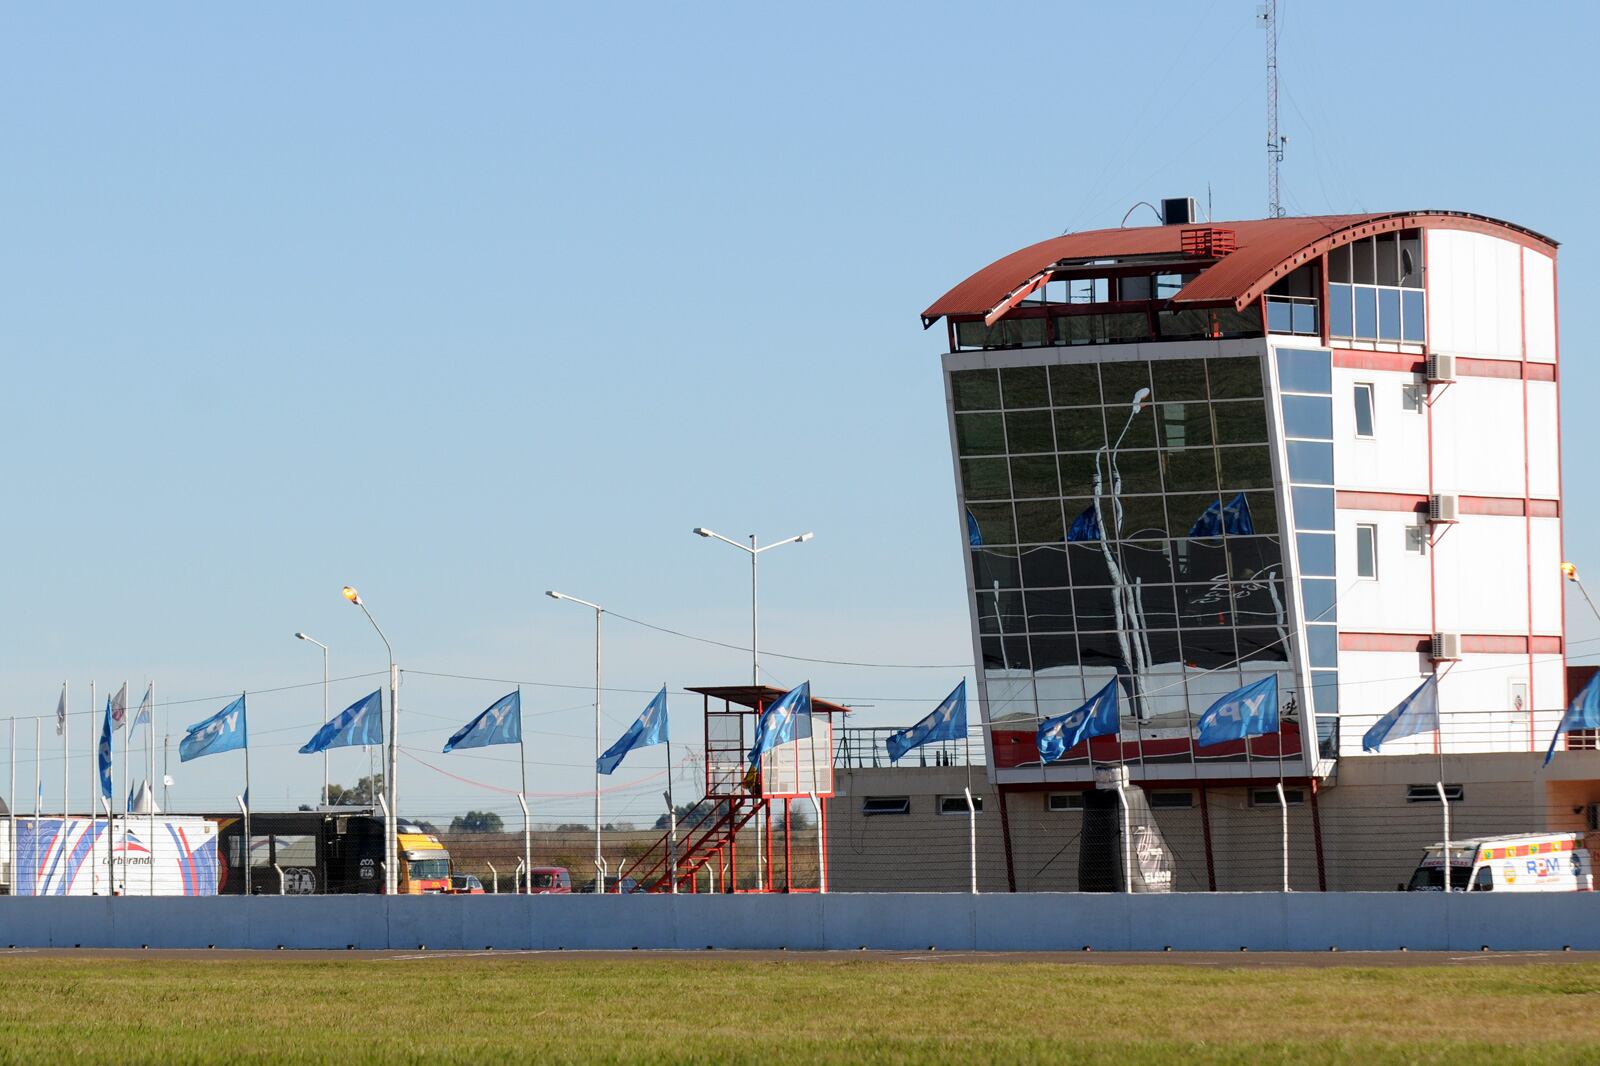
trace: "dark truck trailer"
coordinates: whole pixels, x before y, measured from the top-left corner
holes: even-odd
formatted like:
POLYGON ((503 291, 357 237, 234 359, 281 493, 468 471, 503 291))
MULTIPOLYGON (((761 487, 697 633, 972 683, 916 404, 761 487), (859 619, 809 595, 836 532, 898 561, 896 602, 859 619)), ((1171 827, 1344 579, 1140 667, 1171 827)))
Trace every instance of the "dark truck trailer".
MULTIPOLYGON (((308 811, 251 813, 250 879, 252 895, 382 893, 384 882, 384 818, 372 808, 350 807, 308 811)), ((219 894, 244 894, 243 819, 239 813, 206 816, 218 824, 219 894)), ((400 833, 425 833, 422 828, 401 819, 400 833)), ((406 891, 402 869, 402 891, 406 891)))

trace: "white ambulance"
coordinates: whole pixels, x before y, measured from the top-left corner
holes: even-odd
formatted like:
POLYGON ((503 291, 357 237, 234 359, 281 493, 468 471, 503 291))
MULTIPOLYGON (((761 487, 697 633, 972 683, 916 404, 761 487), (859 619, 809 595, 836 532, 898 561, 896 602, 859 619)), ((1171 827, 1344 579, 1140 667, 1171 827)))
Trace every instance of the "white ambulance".
MULTIPOLYGON (((1591 856, 1580 833, 1547 833, 1541 834, 1499 836, 1451 842, 1449 860, 1451 891, 1550 892, 1592 891, 1591 856)), ((1410 891, 1443 891, 1443 845, 1429 846, 1406 888, 1410 891)))

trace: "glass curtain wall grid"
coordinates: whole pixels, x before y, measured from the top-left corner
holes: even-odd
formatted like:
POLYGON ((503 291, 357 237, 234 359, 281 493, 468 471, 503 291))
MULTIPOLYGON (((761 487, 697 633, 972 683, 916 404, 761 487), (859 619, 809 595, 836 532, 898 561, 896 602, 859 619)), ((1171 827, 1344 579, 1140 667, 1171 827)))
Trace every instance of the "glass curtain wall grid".
POLYGON ((1337 757, 1338 650, 1334 467, 1331 350, 1278 348, 1274 354, 1286 457, 1289 514, 1294 533, 1306 659, 1310 668, 1311 697, 1301 721, 1315 720, 1319 750, 1323 758, 1337 757))
POLYGON ((979 638, 991 725, 1032 729, 1040 719, 1073 710, 1113 678, 1119 682, 1126 744, 1137 742, 1146 761, 1249 758, 1241 746, 1196 756, 1188 742, 1195 718, 1220 695, 1275 672, 1286 700, 1296 692, 1263 359, 1250 356, 1160 359, 951 371, 950 383, 961 493, 965 504, 979 638), (1131 405, 1141 390, 1151 390, 1139 411, 1131 405))
POLYGON ((1335 248, 1328 253, 1328 321, 1330 338, 1376 343, 1420 345, 1426 343, 1426 314, 1421 231, 1413 229, 1378 235, 1335 248))

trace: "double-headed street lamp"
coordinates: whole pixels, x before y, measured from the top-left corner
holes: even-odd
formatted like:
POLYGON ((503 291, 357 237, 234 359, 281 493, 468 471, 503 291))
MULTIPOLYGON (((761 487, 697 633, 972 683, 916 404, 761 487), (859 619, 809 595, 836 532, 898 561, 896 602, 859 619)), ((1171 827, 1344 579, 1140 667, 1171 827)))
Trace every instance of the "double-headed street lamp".
POLYGON ((344 598, 361 608, 384 644, 389 656, 389 678, 390 702, 387 735, 387 760, 384 790, 386 794, 385 831, 385 892, 391 895, 396 893, 398 882, 397 815, 398 810, 396 787, 398 739, 398 691, 399 677, 392 646, 353 586, 345 586, 342 591, 344 598))
MULTIPOLYGON (((322 650, 323 674, 322 691, 324 708, 324 724, 329 720, 329 691, 328 646, 303 632, 297 632, 293 635, 298 639, 317 646, 322 650)), ((331 806, 329 775, 329 757, 327 749, 323 749, 324 756, 323 806, 331 806)))
POLYGON ((749 554, 751 563, 752 651, 752 685, 760 688, 758 646, 758 580, 757 561, 761 553, 786 544, 801 543, 813 539, 815 533, 807 532, 765 545, 758 545, 756 534, 749 534, 749 546, 702 527, 696 527, 693 531, 696 535, 721 541, 749 554))
MULTIPOLYGON (((693 532, 702 537, 721 541, 749 554, 751 563, 751 585, 752 635, 751 639, 753 696, 760 691, 760 678, 758 644, 758 571, 757 564, 760 554, 773 548, 792 543, 802 543, 813 538, 815 533, 807 532, 765 545, 758 545, 756 534, 749 534, 749 546, 702 527, 695 527, 693 532)), ((764 888, 764 877, 762 843, 762 824, 759 817, 756 821, 756 870, 758 891, 764 888)))
POLYGON ((605 610, 600 605, 553 590, 547 590, 546 595, 554 599, 567 601, 593 609, 595 616, 595 677, 594 700, 595 763, 594 783, 595 881, 594 893, 600 894, 604 892, 604 866, 602 854, 600 782, 599 761, 602 751, 600 708, 601 708, 601 617, 605 610))

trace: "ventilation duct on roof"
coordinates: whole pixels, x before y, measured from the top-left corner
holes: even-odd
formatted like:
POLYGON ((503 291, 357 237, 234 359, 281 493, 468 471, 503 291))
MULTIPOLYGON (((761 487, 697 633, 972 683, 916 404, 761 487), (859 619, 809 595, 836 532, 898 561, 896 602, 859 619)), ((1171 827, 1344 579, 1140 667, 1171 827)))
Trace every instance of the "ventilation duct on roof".
POLYGON ((1164 225, 1189 225, 1198 221, 1197 200, 1193 197, 1180 197, 1178 198, 1164 198, 1161 202, 1161 214, 1164 225))

